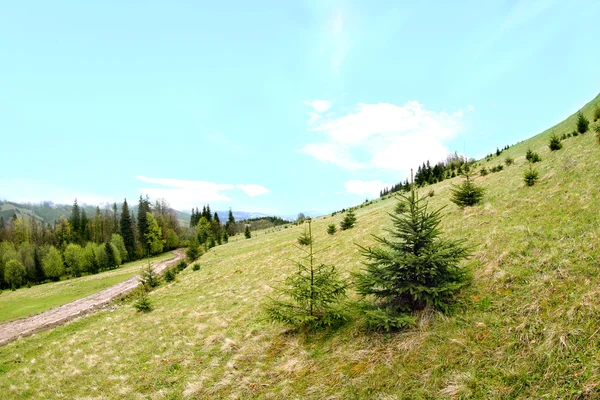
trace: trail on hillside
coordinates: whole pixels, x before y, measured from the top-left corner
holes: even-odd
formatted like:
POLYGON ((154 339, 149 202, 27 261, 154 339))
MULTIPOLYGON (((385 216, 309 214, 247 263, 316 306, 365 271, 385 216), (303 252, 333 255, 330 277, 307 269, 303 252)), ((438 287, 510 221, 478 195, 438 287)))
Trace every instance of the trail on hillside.
MULTIPOLYGON (((54 308, 38 314, 0 324, 0 346, 7 344, 19 338, 31 335, 38 332, 50 329, 63 324, 76 318, 81 317, 96 311, 106 306, 116 299, 125 295, 133 290, 140 284, 139 279, 139 274, 129 279, 97 293, 54 308)), ((161 262, 153 266, 154 270, 159 274, 169 266, 183 259, 184 255, 184 250, 177 250, 175 257, 161 262)))

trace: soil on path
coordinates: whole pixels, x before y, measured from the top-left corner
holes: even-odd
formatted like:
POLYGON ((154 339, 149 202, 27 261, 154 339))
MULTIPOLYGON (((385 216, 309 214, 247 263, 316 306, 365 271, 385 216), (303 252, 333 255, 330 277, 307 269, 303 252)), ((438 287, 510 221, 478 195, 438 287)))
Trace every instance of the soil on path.
MULTIPOLYGON (((140 284, 139 279, 139 274, 129 279, 95 294, 74 301, 38 314, 0 324, 0 346, 4 345, 17 339, 23 337, 61 325, 76 318, 84 316, 105 307, 114 300, 127 294, 133 290, 140 284)), ((184 251, 180 250, 175 250, 176 257, 157 263, 153 267, 158 274, 169 266, 183 259, 184 255, 184 251)))

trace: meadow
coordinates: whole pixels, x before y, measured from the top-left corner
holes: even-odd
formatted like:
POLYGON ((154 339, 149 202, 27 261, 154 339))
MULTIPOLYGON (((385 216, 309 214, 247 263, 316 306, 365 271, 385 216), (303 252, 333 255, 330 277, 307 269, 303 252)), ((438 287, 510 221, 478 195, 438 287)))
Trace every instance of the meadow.
MULTIPOLYGON (((600 216, 600 146, 593 132, 565 139, 563 149, 552 153, 546 146, 551 133, 569 133, 574 127, 568 122, 514 146, 488 161, 480 162, 479 167, 501 164, 508 155, 515 161, 498 172, 474 178, 486 190, 483 205, 461 209, 449 201, 451 187, 463 178, 457 177, 419 190, 423 196, 434 190, 428 202, 432 208, 444 207, 443 232, 451 239, 465 239, 473 254, 464 265, 474 277, 470 286, 460 294, 458 310, 446 315, 428 309, 419 314, 416 328, 394 333, 366 331, 358 313, 342 328, 306 334, 266 321, 262 306, 279 283, 295 270, 294 262, 302 255, 294 244, 305 227, 301 225, 215 247, 200 258, 198 272, 188 266, 171 284, 164 284, 149 295, 156 309, 149 313, 137 313, 128 301, 120 301, 115 309, 101 312, 0 348, 0 391, 13 398, 205 398, 216 399, 259 398, 371 399, 493 398, 595 398, 600 396, 600 216), (533 187, 525 186, 522 175, 528 167, 524 152, 530 147, 541 155, 542 162, 534 164, 541 178, 533 187)), ((315 218, 313 232, 318 261, 337 266, 348 280, 363 267, 358 246, 374 245, 373 234, 385 236, 396 201, 393 195, 356 209, 357 226, 328 236, 327 224, 340 222, 344 214, 315 218)), ((349 311, 357 297, 351 289, 348 301, 349 311)), ((584 109, 589 114, 600 96, 584 109)))

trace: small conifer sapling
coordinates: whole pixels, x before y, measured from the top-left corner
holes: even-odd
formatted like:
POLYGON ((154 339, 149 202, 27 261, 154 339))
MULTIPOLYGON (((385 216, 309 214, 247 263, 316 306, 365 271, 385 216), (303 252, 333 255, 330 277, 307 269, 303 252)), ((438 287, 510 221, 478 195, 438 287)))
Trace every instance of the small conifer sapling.
POLYGON ((308 249, 300 248, 307 255, 297 263, 297 271, 285 279, 284 286, 276 289, 277 297, 269 300, 265 307, 266 315, 271 321, 283 323, 300 329, 311 330, 337 326, 344 322, 347 318, 342 302, 346 296, 346 284, 335 267, 317 263, 314 256, 311 221, 308 219, 308 236, 309 240, 308 249))

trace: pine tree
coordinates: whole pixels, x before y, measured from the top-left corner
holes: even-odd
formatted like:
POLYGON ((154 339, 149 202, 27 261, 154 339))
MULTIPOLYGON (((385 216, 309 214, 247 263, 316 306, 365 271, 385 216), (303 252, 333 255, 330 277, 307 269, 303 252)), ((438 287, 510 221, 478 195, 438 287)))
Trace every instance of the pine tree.
POLYGON ((212 216, 210 206, 211 205, 207 205, 206 208, 206 218, 210 223, 212 220, 212 216))
POLYGON ((344 219, 341 221, 340 226, 342 230, 345 230, 353 228, 356 222, 356 218, 354 212, 351 210, 349 210, 346 215, 344 219))
POLYGON ((250 239, 251 237, 251 232, 248 225, 245 227, 245 231, 244 234, 246 239, 250 239))
POLYGON ((441 209, 429 212, 426 198, 421 199, 413 188, 409 195, 400 195, 399 202, 391 216, 394 229, 388 230, 390 238, 374 237, 380 245, 376 247, 359 247, 365 260, 365 270, 355 275, 358 294, 373 299, 372 303, 364 303, 363 309, 369 327, 388 330, 400 329, 414 324, 414 316, 410 313, 428 307, 432 307, 439 310, 448 311, 455 295, 467 283, 467 274, 458 264, 470 254, 461 241, 449 241, 441 238, 442 233, 439 228, 441 221, 441 209))
POLYGON ((347 284, 343 281, 335 267, 316 263, 314 257, 311 221, 309 218, 308 223, 308 249, 304 252, 308 255, 297 264, 298 269, 296 273, 286 278, 284 287, 277 289, 278 299, 270 299, 265 306, 265 310, 269 319, 296 327, 311 330, 327 327, 336 326, 344 322, 347 318, 342 307, 342 301, 346 295, 347 284))
POLYGON ((451 201, 460 207, 464 207, 477 205, 482 201, 484 193, 484 189, 474 184, 471 180, 471 173, 469 167, 466 165, 463 173, 465 180, 460 185, 456 186, 452 189, 451 201))
POLYGON ((577 132, 583 134, 587 132, 589 128, 589 120, 580 112, 578 113, 577 126, 577 132))
POLYGON ((125 199, 122 206, 120 223, 120 227, 121 235, 123 239, 128 255, 128 260, 134 260, 136 256, 136 247, 132 221, 131 216, 126 199, 125 199))
POLYGON ((336 232, 337 231, 336 226, 335 224, 329 224, 327 228, 327 233, 330 235, 334 235, 336 232))

